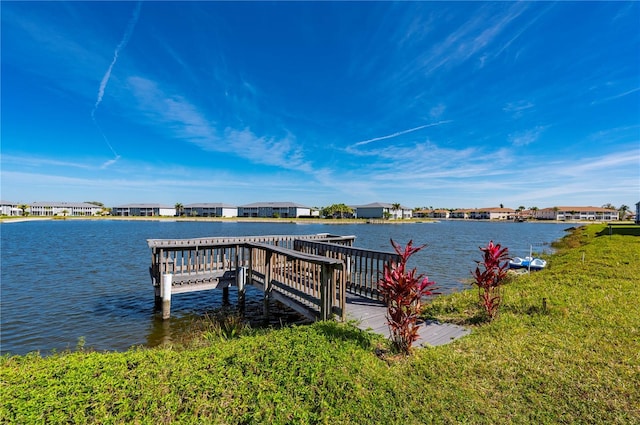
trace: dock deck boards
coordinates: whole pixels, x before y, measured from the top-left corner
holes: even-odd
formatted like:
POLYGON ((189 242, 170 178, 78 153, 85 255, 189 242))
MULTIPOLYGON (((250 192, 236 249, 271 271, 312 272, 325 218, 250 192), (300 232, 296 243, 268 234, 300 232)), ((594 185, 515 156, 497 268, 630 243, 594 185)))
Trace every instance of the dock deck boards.
MULTIPOLYGON (((353 294, 347 293, 347 305, 346 310, 348 320, 356 320, 356 324, 360 329, 367 330, 377 333, 389 338, 390 332, 387 324, 386 313, 386 307, 384 303, 366 298, 353 294)), ((445 323, 440 323, 436 321, 426 321, 420 325, 419 332, 419 337, 413 346, 437 346, 446 344, 470 333, 470 330, 461 326, 445 323)))

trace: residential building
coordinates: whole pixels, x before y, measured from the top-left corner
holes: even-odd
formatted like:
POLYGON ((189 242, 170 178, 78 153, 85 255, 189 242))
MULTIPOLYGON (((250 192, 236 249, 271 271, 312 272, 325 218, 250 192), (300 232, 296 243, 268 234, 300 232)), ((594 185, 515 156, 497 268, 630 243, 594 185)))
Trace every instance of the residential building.
POLYGON ((231 205, 219 203, 195 203, 193 204, 184 205, 184 215, 188 216, 207 217, 238 217, 238 208, 231 205))
POLYGON ((457 209, 450 212, 450 218, 459 219, 469 219, 471 215, 471 213, 476 210, 470 209, 457 209))
POLYGON ((393 204, 387 203, 373 203, 354 207, 356 213, 356 217, 361 218, 373 218, 407 219, 411 219, 413 215, 412 209, 401 205, 396 209, 393 204))
POLYGON ((0 200, 0 215, 7 216, 18 216, 22 215, 22 210, 18 208, 18 204, 11 202, 0 200))
POLYGON ((29 205, 29 214, 32 216, 90 216, 97 215, 102 209, 100 206, 83 202, 79 203, 67 202, 35 202, 30 204, 29 205))
POLYGON ((557 206, 559 207, 545 208, 534 211, 535 218, 543 220, 572 221, 615 221, 619 219, 619 212, 614 209, 608 209, 600 207, 584 206, 557 206))
POLYGON ((412 218, 425 218, 442 219, 446 219, 450 218, 451 211, 445 209, 425 209, 413 211, 412 218))
POLYGON ((494 207, 496 208, 491 208, 475 209, 470 212, 469 218, 474 219, 497 220, 513 220, 516 215, 516 211, 510 208, 502 208, 494 207))
POLYGON ((639 202, 635 204, 636 208, 635 217, 635 223, 640 225, 640 202, 639 202))
POLYGON ((114 216, 176 216, 176 207, 168 206, 157 204, 128 204, 114 207, 113 206, 111 214, 114 216))
POLYGON ((312 215, 312 208, 291 202, 258 202, 237 207, 237 217, 254 217, 271 218, 276 217, 285 218, 308 217, 312 215))

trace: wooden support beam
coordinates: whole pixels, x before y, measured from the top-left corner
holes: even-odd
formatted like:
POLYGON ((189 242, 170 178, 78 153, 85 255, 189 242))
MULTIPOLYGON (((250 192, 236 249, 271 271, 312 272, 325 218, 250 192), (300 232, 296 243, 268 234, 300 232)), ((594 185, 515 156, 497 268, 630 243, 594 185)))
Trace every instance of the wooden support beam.
POLYGON ((272 288, 272 260, 273 254, 270 250, 265 253, 265 272, 263 298, 263 312, 265 321, 268 321, 269 315, 269 306, 272 288))
POLYGON ((161 291, 162 295, 162 319, 170 319, 171 298, 172 278, 172 274, 164 274, 162 280, 162 287, 161 291))

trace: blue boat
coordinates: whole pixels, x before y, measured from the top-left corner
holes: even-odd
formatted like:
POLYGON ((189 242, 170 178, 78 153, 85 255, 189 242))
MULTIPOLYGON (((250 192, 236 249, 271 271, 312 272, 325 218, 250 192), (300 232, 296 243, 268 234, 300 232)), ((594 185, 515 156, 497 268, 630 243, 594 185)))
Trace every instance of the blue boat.
POLYGON ((520 269, 537 270, 541 270, 545 268, 547 264, 545 260, 539 258, 535 258, 528 256, 523 258, 517 257, 512 258, 509 262, 509 269, 520 269))

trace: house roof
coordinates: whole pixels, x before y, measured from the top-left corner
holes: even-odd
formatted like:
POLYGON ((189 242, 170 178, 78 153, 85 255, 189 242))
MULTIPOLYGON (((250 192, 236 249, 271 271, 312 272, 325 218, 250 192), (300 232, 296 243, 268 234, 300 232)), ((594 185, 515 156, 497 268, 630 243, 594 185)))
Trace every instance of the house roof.
POLYGON ((483 208, 475 209, 475 211, 482 212, 491 212, 496 213, 503 212, 508 213, 515 212, 515 210, 510 208, 491 207, 489 208, 483 208))
POLYGON ((309 209, 310 207, 295 203, 291 202, 258 202, 239 206, 239 208, 305 208, 309 209))
POLYGON ((54 207, 87 208, 102 208, 97 205, 84 202, 46 202, 34 202, 29 205, 32 207, 54 207))
POLYGON ((601 207, 585 206, 556 206, 558 207, 545 208, 542 210, 557 210, 558 212, 563 211, 567 212, 571 211, 582 212, 616 212, 616 209, 609 209, 601 207))
POLYGON ((138 204, 128 204, 112 207, 115 208, 154 208, 171 209, 175 209, 175 207, 171 206, 149 203, 142 203, 138 204))
MULTIPOLYGON (((389 203, 385 203, 375 202, 376 203, 372 203, 364 205, 355 206, 354 208, 386 208, 393 209, 393 204, 389 203)), ((412 208, 405 207, 407 206, 400 205, 400 209, 407 210, 412 208)))
POLYGON ((192 204, 184 205, 185 208, 236 208, 238 207, 229 204, 219 203, 194 203, 192 204))

